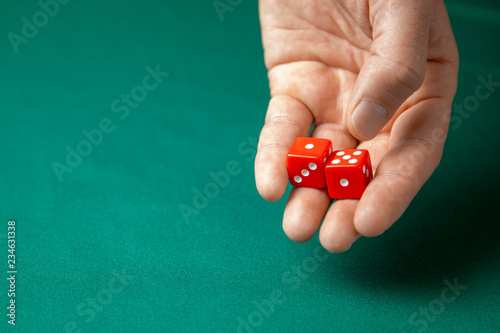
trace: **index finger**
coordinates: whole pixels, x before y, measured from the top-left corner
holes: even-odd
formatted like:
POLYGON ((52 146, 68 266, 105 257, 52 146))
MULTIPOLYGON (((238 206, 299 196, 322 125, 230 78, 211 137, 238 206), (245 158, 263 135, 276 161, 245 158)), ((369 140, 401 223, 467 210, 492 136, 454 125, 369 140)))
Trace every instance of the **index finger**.
POLYGON ((313 117, 310 111, 302 102, 295 98, 285 95, 275 95, 270 101, 266 117, 265 124, 261 132, 259 140, 258 149, 255 161, 255 176, 257 189, 262 197, 269 201, 277 201, 282 197, 286 190, 288 180, 288 176, 286 168, 286 156, 295 139, 300 136, 307 136, 311 128, 313 121, 313 117))

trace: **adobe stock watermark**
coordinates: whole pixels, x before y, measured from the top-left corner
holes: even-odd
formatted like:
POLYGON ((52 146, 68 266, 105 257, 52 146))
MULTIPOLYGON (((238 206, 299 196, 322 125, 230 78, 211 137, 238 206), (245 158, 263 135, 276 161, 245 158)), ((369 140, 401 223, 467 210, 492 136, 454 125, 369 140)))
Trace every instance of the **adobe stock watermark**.
MULTIPOLYGON (((435 322, 439 316, 444 312, 449 305, 456 301, 457 297, 461 295, 463 291, 467 290, 467 286, 458 283, 458 278, 454 278, 453 283, 446 279, 443 282, 445 286, 438 297, 432 300, 424 307, 421 306, 418 311, 413 312, 408 319, 408 324, 414 328, 418 333, 424 332, 429 326, 429 324, 435 322)), ((400 333, 408 333, 406 330, 400 333)))
MULTIPOLYGON (((498 87, 500 87, 500 81, 493 81, 493 75, 489 74, 486 78, 482 76, 477 77, 479 84, 474 88, 474 93, 465 97, 461 103, 453 103, 451 114, 446 114, 442 121, 450 124, 450 130, 458 130, 463 123, 463 119, 468 119, 472 113, 478 110, 482 101, 486 100, 492 96, 498 87)), ((400 156, 399 171, 402 175, 410 176, 414 173, 415 169, 419 167, 425 163, 428 157, 435 153, 437 148, 443 145, 446 139, 446 133, 441 127, 436 127, 432 132, 430 139, 417 143, 418 148, 408 156, 400 156)))
MULTIPOLYGON (((232 178, 239 175, 243 170, 241 163, 236 160, 229 160, 221 170, 211 171, 207 174, 210 180, 200 187, 196 187, 192 189, 193 194, 194 194, 190 203, 179 203, 178 208, 185 222, 189 224, 193 215, 197 216, 210 205, 211 201, 217 197, 221 192, 229 186, 232 178)), ((249 162, 255 158, 257 151, 258 138, 250 136, 236 147, 239 155, 246 156, 246 161, 249 162)))
POLYGON ((321 246, 317 246, 312 255, 303 259, 300 265, 295 265, 289 270, 285 271, 282 275, 281 281, 284 286, 273 290, 267 298, 263 300, 257 300, 253 302, 254 310, 244 317, 236 317, 237 322, 236 333, 252 333, 259 328, 285 303, 287 299, 287 295, 296 290, 317 270, 321 263, 329 259, 332 254, 324 250, 321 246), (327 252, 322 254, 320 252, 327 252))
POLYGON ((67 322, 64 327, 64 333, 80 333, 97 318, 99 313, 103 312, 108 305, 112 303, 115 298, 133 281, 136 279, 136 276, 128 275, 123 268, 121 273, 114 270, 112 272, 113 277, 107 282, 106 286, 97 293, 94 297, 90 297, 76 306, 75 310, 78 317, 76 320, 67 322))
MULTIPOLYGON (((83 161, 84 157, 88 157, 93 152, 94 148, 99 146, 103 142, 105 135, 110 134, 116 129, 116 122, 106 117, 100 120, 95 128, 90 130, 84 129, 81 131, 83 138, 73 147, 69 145, 65 146, 66 152, 66 156, 64 162, 54 161, 51 165, 54 172, 59 182, 64 180, 63 176, 67 173, 72 173, 83 161)), ((129 117, 131 110, 136 109, 140 103, 144 101, 150 92, 157 88, 170 73, 160 71, 160 65, 156 65, 155 69, 149 66, 145 68, 147 73, 142 80, 142 84, 136 86, 132 88, 129 94, 121 94, 120 98, 115 99, 110 106, 111 112, 117 115, 119 120, 123 121, 129 117)))
POLYGON ((456 130, 462 125, 463 119, 468 119, 472 113, 478 110, 482 101, 488 100, 499 86, 500 88, 500 81, 493 81, 493 75, 489 74, 487 78, 485 78, 481 75, 476 78, 480 82, 475 88, 474 93, 464 98, 464 100, 459 104, 454 103, 452 109, 452 113, 450 117, 450 123, 451 129, 456 130))
POLYGON ((231 12, 233 11, 235 7, 239 6, 243 1, 244 0, 213 0, 212 4, 221 22, 225 20, 224 15, 227 12, 231 12))
POLYGON ((30 19, 24 15, 21 19, 22 23, 20 34, 17 34, 13 32, 8 32, 7 37, 15 53, 19 53, 19 46, 22 44, 28 44, 29 41, 36 37, 40 29, 44 27, 49 23, 50 19, 55 17, 60 12, 60 6, 68 4, 71 0, 41 0, 37 2, 40 10, 34 13, 30 19))

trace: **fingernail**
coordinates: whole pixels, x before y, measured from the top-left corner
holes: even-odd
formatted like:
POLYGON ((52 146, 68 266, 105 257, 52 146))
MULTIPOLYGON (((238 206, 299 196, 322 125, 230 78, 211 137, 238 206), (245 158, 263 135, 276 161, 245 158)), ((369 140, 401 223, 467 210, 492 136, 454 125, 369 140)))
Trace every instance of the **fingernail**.
POLYGON ((354 128, 358 135, 364 139, 370 139, 376 136, 381 129, 385 126, 387 119, 388 112, 385 107, 378 103, 373 101, 363 100, 356 108, 353 113, 352 118, 352 124, 354 128))

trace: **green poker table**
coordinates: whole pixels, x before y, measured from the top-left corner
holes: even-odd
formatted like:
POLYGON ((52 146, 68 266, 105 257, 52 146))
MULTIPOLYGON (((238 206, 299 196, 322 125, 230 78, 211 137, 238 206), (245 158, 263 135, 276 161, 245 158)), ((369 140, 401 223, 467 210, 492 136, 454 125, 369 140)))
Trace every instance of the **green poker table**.
POLYGON ((459 83, 442 163, 398 222, 380 237, 359 239, 349 251, 333 255, 321 248, 317 235, 304 245, 290 241, 282 231, 281 220, 286 198, 271 204, 260 198, 254 183, 254 157, 269 98, 269 90, 260 37, 257 2, 244 0, 198 1, 107 1, 3 1, 1 14, 0 71, 0 274, 1 332, 456 332, 500 332, 499 172, 500 68, 499 58, 500 6, 497 1, 452 0, 446 1, 460 52, 459 83))

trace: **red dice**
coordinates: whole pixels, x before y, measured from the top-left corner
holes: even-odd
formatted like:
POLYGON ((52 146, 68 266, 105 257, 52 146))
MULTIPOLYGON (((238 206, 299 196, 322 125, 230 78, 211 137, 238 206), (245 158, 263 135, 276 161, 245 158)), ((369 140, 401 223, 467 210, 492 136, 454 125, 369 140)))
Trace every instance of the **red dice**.
POLYGON ((329 196, 335 199, 356 199, 361 197, 365 189, 373 177, 370 157, 368 151, 363 149, 355 149, 353 150, 340 150, 333 152, 326 164, 325 169, 325 174, 329 196))
POLYGON ((322 188, 327 187, 329 196, 334 199, 359 199, 373 177, 369 151, 362 149, 339 150, 332 153, 332 145, 330 140, 324 139, 304 137, 298 137, 288 153, 287 160, 287 167, 290 183, 295 186, 315 188, 322 188))
POLYGON ((287 167, 290 183, 295 186, 315 188, 324 188, 326 185, 324 166, 332 152, 332 145, 330 140, 317 138, 303 137, 298 137, 288 153, 287 160, 287 167))

